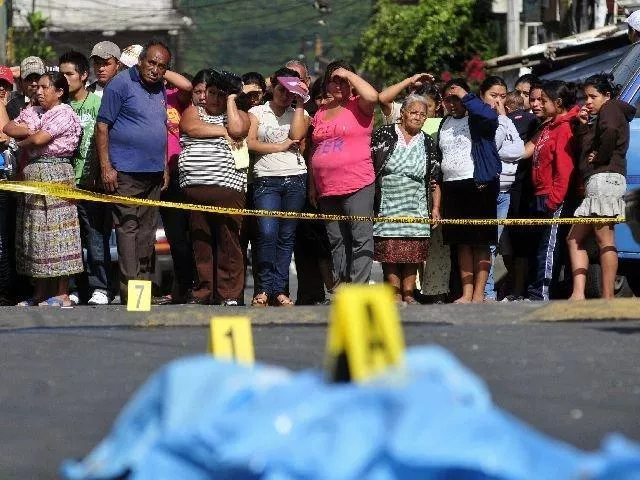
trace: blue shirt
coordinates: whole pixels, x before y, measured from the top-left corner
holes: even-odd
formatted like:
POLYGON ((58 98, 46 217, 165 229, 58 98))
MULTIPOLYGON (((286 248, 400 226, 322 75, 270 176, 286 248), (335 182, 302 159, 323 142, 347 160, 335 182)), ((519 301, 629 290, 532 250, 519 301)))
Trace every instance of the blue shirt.
POLYGON ((101 106, 96 121, 109 125, 109 152, 111 164, 115 170, 123 172, 159 172, 164 170, 167 147, 167 129, 166 96, 163 84, 151 85, 143 84, 136 66, 122 72, 110 81, 104 90, 101 106))

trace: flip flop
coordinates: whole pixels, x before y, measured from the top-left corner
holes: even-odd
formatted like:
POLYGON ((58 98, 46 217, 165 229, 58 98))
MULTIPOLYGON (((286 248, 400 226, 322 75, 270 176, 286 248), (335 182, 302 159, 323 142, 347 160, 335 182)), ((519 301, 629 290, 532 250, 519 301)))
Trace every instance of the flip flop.
POLYGON ((54 296, 38 304, 38 306, 43 306, 62 307, 73 306, 73 302, 69 302, 69 304, 65 304, 63 300, 54 296))

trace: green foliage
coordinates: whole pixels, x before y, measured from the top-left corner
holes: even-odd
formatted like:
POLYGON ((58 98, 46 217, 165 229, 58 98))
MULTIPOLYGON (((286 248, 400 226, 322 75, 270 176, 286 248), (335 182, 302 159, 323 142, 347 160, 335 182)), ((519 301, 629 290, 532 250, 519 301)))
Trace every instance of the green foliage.
POLYGON ((373 17, 369 26, 362 35, 360 44, 362 51, 361 68, 386 83, 398 81, 410 74, 424 71, 438 73, 444 71, 463 71, 465 62, 477 54, 485 59, 498 54, 499 42, 495 24, 491 12, 491 0, 422 0, 416 5, 399 5, 390 0, 379 0, 373 17))
POLYGON ((29 56, 37 56, 46 61, 55 58, 55 52, 51 45, 47 42, 45 35, 45 29, 49 24, 49 19, 41 11, 35 11, 27 14, 26 18, 29 28, 22 30, 16 30, 14 38, 15 59, 23 59, 29 56))
POLYGON ((367 0, 332 0, 332 14, 322 14, 313 8, 312 2, 305 0, 183 0, 179 8, 194 21, 194 26, 186 32, 181 51, 182 69, 193 73, 204 67, 224 68, 240 74, 250 71, 257 71, 265 75, 271 74, 286 61, 298 57, 304 49, 307 63, 312 64, 314 60, 314 42, 319 35, 324 45, 324 54, 331 58, 343 57, 350 59, 369 18, 371 3, 367 0))

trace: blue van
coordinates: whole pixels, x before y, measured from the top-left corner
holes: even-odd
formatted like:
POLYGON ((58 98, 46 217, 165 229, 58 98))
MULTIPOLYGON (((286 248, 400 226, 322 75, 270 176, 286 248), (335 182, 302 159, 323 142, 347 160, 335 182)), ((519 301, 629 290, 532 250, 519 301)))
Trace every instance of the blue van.
MULTIPOLYGON (((614 82, 622 86, 622 90, 619 97, 623 101, 635 106, 638 110, 636 117, 630 124, 630 144, 627 156, 627 179, 628 191, 640 189, 640 42, 630 46, 626 53, 614 67, 611 72, 614 77, 614 82)), ((635 240, 631 230, 627 224, 618 224, 615 228, 616 239, 619 261, 618 275, 616 279, 616 296, 640 296, 640 245, 635 240)), ((593 255, 594 262, 589 271, 588 287, 591 291, 591 296, 598 296, 600 283, 600 271, 596 255, 593 255)))

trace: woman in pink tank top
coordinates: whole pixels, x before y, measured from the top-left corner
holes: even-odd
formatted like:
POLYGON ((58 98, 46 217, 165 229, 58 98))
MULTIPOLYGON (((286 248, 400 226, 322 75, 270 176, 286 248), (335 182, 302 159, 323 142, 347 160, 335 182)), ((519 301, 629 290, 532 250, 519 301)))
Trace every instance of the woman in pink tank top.
MULTIPOLYGON (((327 66, 323 84, 323 89, 329 100, 316 114, 313 121, 313 147, 309 173, 309 193, 312 203, 317 202, 322 212, 331 214, 373 216, 374 184, 375 177, 370 148, 374 112, 378 99, 378 91, 356 74, 352 66, 340 59, 327 66)), ((373 226, 371 222, 327 222, 327 231, 332 251, 334 287, 343 282, 365 283, 369 281, 373 256, 373 226)))

